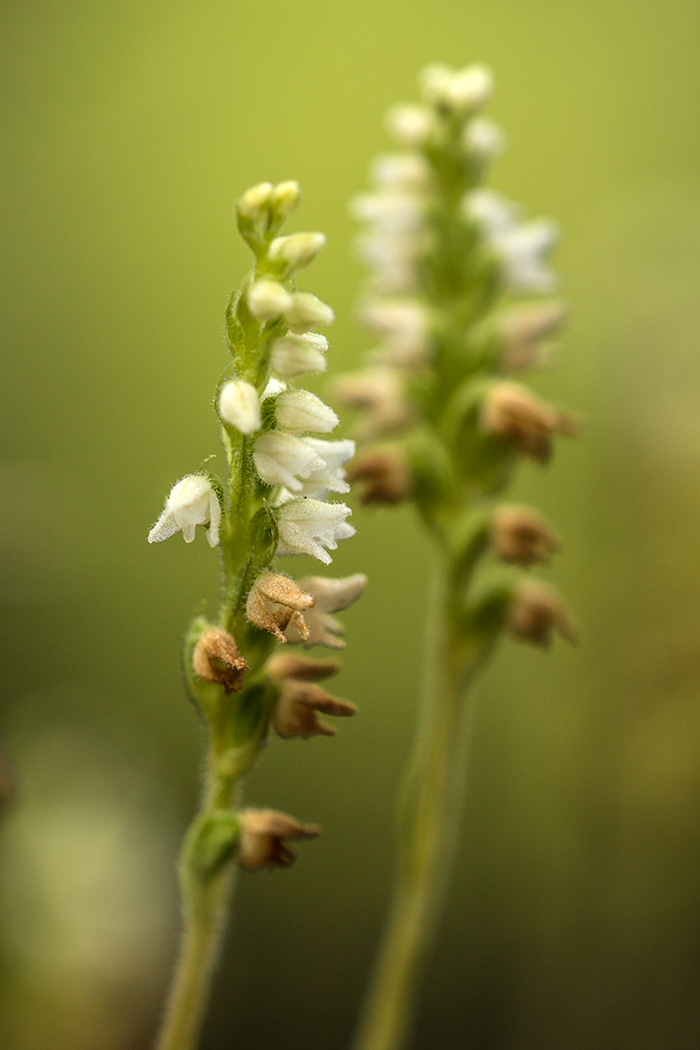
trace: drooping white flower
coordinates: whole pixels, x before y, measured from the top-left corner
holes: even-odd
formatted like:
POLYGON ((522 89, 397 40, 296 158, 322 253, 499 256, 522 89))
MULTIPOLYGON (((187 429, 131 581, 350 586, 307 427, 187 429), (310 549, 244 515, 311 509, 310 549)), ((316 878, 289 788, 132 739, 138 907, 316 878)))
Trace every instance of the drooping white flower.
POLYGON ((273 320, 281 316, 290 305, 292 300, 292 295, 278 282, 263 277, 250 286, 247 295, 248 306, 253 316, 262 321, 273 320))
POLYGON ((549 292, 556 287, 557 277, 546 265, 546 258, 558 238, 558 227, 552 220, 546 219, 518 222, 521 211, 517 204, 490 190, 477 190, 466 194, 462 205, 466 216, 480 223, 490 245, 500 262, 503 281, 508 290, 526 293, 549 292))
POLYGON ((343 637, 345 630, 341 622, 329 614, 344 610, 359 598, 367 585, 367 577, 362 573, 340 579, 331 579, 323 577, 310 577, 302 581, 305 591, 313 597, 314 605, 306 614, 305 626, 308 633, 305 638, 298 630, 296 624, 290 623, 285 632, 288 641, 293 644, 303 643, 307 647, 322 645, 335 649, 345 648, 343 637))
POLYGON ((371 176, 373 180, 380 189, 386 191, 402 191, 412 193, 422 193, 429 187, 431 180, 430 166, 423 156, 417 153, 406 152, 380 155, 373 162, 371 170, 371 176))
POLYGON ((351 509, 341 503, 328 503, 314 498, 303 498, 289 501, 277 510, 277 520, 280 542, 277 553, 282 556, 308 554, 316 558, 325 564, 330 564, 332 559, 326 550, 336 550, 338 541, 354 535, 355 529, 344 521, 351 513, 351 509))
POLYGON ((279 426, 286 430, 299 434, 307 432, 315 432, 324 433, 329 432, 340 422, 334 411, 313 394, 303 389, 293 389, 281 393, 277 398, 275 406, 276 419, 279 426))
POLYGON ((355 455, 355 442, 347 439, 332 441, 308 437, 304 439, 309 447, 316 452, 318 459, 312 465, 303 484, 298 491, 306 495, 316 495, 323 489, 324 497, 328 490, 339 493, 348 493, 351 487, 345 479, 346 473, 342 466, 355 455))
POLYGON ((401 145, 408 147, 419 147, 425 144, 435 128, 435 118, 432 112, 425 107, 412 104, 401 104, 391 107, 386 115, 386 126, 391 136, 401 145))
POLYGON ((231 426, 235 427, 242 434, 247 435, 261 428, 260 402, 255 386, 243 380, 238 379, 229 381, 222 387, 219 398, 219 412, 222 419, 231 426))
POLYGON ((276 238, 271 242, 267 257, 273 261, 283 263, 289 271, 295 271, 309 266, 314 260, 327 241, 324 234, 319 232, 306 233, 304 232, 276 238))
POLYGON ((283 485, 298 493, 302 487, 301 479, 307 478, 314 467, 323 468, 324 464, 319 461, 318 453, 308 439, 300 438, 280 430, 273 430, 257 438, 254 446, 253 457, 256 469, 261 479, 269 485, 283 485))
POLYGON ((270 369, 279 376, 290 379, 306 374, 319 373, 326 370, 326 362, 325 355, 328 349, 328 340, 321 333, 308 332, 301 334, 289 333, 273 343, 270 358, 270 369))
POLYGON ((149 533, 148 539, 150 543, 163 541, 181 530, 187 543, 194 541, 196 525, 211 523, 205 535, 211 547, 218 545, 221 519, 221 508, 216 492, 208 479, 200 475, 188 475, 173 486, 160 517, 149 533))
POLYGON ((314 327, 328 325, 334 321, 334 313, 331 307, 311 293, 295 292, 289 295, 289 300, 283 310, 284 317, 291 330, 296 333, 305 333, 314 327))

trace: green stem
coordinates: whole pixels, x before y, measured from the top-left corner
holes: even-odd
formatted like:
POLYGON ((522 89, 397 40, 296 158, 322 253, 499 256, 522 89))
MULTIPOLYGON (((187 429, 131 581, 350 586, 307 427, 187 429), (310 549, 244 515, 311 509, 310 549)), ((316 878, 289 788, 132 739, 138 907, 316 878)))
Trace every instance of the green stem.
POLYGON ((423 970, 449 874, 462 797, 465 767, 467 718, 463 696, 464 689, 486 654, 485 643, 467 639, 457 627, 452 565, 444 557, 434 573, 434 593, 428 628, 428 663, 424 685, 424 698, 414 752, 407 772, 399 815, 398 863, 395 878, 393 901, 356 1041, 353 1050, 397 1050, 404 1045, 411 1025, 416 988, 423 970))

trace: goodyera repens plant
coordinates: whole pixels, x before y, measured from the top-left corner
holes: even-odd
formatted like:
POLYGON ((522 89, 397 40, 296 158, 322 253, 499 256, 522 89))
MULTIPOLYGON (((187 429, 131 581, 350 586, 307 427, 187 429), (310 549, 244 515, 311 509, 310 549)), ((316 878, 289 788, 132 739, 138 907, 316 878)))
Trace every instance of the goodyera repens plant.
POLYGON ((370 273, 362 310, 364 321, 380 343, 367 367, 338 381, 338 396, 361 411, 357 435, 365 443, 350 471, 368 504, 413 500, 434 542, 433 601, 429 622, 424 705, 402 798, 397 870, 393 904, 358 1037, 357 1050, 396 1050, 405 1040, 411 1020, 411 1006, 446 878, 457 816, 465 755, 465 689, 505 631, 535 645, 547 645, 554 630, 573 640, 573 625, 556 590, 521 570, 549 558, 557 546, 554 534, 534 509, 500 503, 501 494, 522 457, 547 462, 555 435, 573 431, 571 417, 541 400, 515 376, 544 363, 550 353, 549 337, 565 318, 562 305, 548 297, 557 284, 546 258, 557 237, 551 220, 524 220, 519 206, 482 185, 491 162, 503 147, 500 129, 480 114, 491 93, 491 72, 478 64, 457 72, 435 64, 422 72, 422 105, 401 105, 388 111, 388 128, 401 150, 377 158, 372 168, 373 189, 353 200, 354 215, 365 225, 358 247, 370 273))
POLYGON ((287 842, 316 836, 319 829, 280 812, 239 808, 241 782, 261 751, 271 728, 283 739, 335 733, 318 715, 350 716, 355 707, 330 695, 317 683, 338 671, 338 661, 273 650, 276 643, 343 648, 342 626, 331 614, 349 606, 363 591, 367 579, 361 574, 338 580, 315 576, 296 581, 275 565, 276 557, 309 554, 327 566, 339 540, 352 536, 348 507, 333 496, 350 491, 343 466, 354 454, 354 442, 307 435, 329 434, 339 422, 335 413, 316 396, 294 384, 301 375, 325 371, 327 339, 314 330, 333 321, 332 309, 312 294, 294 290, 294 276, 312 262, 326 241, 322 233, 278 234, 286 218, 296 209, 301 193, 296 181, 253 186, 237 202, 238 229, 255 257, 254 267, 227 304, 224 333, 232 363, 219 382, 215 400, 227 466, 225 481, 204 470, 185 476, 172 487, 162 514, 148 536, 150 542, 159 542, 181 531, 186 542, 194 540, 196 525, 207 525, 207 542, 220 550, 222 570, 221 603, 216 621, 195 617, 186 634, 184 660, 188 689, 206 727, 207 757, 201 807, 187 835, 179 864, 185 928, 173 987, 158 1044, 159 1050, 189 1050, 196 1046, 225 921, 235 861, 249 871, 289 865, 295 857, 287 842))

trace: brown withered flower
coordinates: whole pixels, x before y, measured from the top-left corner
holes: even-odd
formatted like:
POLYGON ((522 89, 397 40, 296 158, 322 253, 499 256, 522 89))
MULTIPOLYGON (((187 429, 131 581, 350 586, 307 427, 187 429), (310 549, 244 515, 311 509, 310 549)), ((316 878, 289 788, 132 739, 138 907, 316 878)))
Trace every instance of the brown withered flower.
POLYGON ((343 636, 345 629, 338 619, 329 614, 342 611, 360 597, 367 583, 367 577, 363 574, 356 574, 348 577, 336 579, 321 577, 309 577, 300 581, 300 586, 314 598, 313 608, 306 613, 305 623, 308 633, 305 637, 300 631, 295 621, 290 621, 286 631, 287 640, 291 643, 297 644, 301 642, 307 647, 322 645, 335 649, 341 649, 345 647, 343 636))
POLYGON ((404 395, 404 381, 398 369, 386 366, 378 365, 340 376, 334 383, 334 390, 340 403, 363 410, 363 418, 355 428, 356 435, 363 440, 368 440, 402 429, 413 421, 413 410, 404 395))
POLYGON ((194 649, 192 663, 195 674, 202 680, 223 685, 227 693, 240 691, 243 684, 243 676, 249 668, 239 651, 232 635, 219 627, 211 627, 201 633, 194 649))
POLYGON ((538 580, 524 579, 519 584, 508 612, 507 625, 513 635, 520 639, 545 648, 551 644, 553 634, 556 629, 567 641, 573 644, 577 641, 577 630, 560 596, 556 590, 538 580))
POLYGON ((552 344, 546 341, 565 321, 568 311, 563 303, 555 301, 546 301, 517 306, 506 312, 500 319, 498 326, 504 342, 504 348, 501 366, 505 371, 518 371, 536 366, 547 364, 551 354, 552 344))
POLYGON ((279 574, 266 572, 258 576, 250 590, 246 604, 246 614, 249 621, 256 626, 273 634, 283 643, 288 641, 283 632, 289 625, 293 626, 303 640, 308 639, 309 631, 302 612, 312 608, 314 604, 314 597, 303 590, 294 580, 279 574))
POLYGON ((538 562, 545 562, 558 550, 558 541, 541 517, 533 510, 527 507, 505 505, 497 508, 493 515, 491 525, 491 540, 494 551, 503 561, 522 565, 528 565, 538 562))
POLYGON ((320 721, 318 717, 319 712, 337 717, 350 717, 358 711, 354 705, 333 696, 315 683, 292 678, 282 681, 278 702, 272 720, 273 727, 279 736, 284 739, 299 737, 306 739, 315 735, 335 736, 336 731, 334 727, 320 721))
POLYGON ((282 652, 271 655, 264 666, 269 677, 278 681, 288 678, 299 679, 305 681, 313 681, 322 680, 332 676, 340 670, 340 664, 337 659, 330 657, 319 659, 313 659, 296 653, 282 652))
POLYGON ((252 872, 267 868, 286 867, 292 864, 296 858, 293 850, 286 845, 286 840, 295 841, 317 837, 321 829, 315 825, 304 824, 285 814, 270 810, 247 809, 240 813, 241 831, 239 850, 239 863, 245 869, 252 872))
POLYGON ((525 387, 517 383, 501 382, 491 386, 484 400, 482 415, 483 430, 508 442, 524 454, 541 462, 547 462, 551 455, 554 433, 573 435, 576 431, 575 422, 570 415, 540 400, 525 387))
POLYGON ((348 468, 348 478, 351 483, 359 482, 363 484, 361 498, 362 504, 399 504, 411 495, 411 477, 405 457, 397 448, 378 448, 359 455, 348 468))

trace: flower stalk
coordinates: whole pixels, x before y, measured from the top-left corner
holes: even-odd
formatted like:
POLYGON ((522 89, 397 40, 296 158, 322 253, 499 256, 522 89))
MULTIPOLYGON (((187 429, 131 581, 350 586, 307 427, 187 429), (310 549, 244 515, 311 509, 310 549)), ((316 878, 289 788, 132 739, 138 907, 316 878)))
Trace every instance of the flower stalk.
POLYGON ((306 554, 328 565, 339 540, 353 536, 348 506, 328 496, 349 491, 343 464, 354 455, 354 442, 318 438, 335 428, 339 418, 317 397, 288 383, 306 373, 324 371, 327 340, 313 329, 333 321, 332 309, 312 294, 295 289, 295 274, 310 264, 326 242, 322 233, 279 234, 285 220, 294 210, 301 196, 297 182, 253 186, 237 202, 238 229, 255 257, 254 267, 228 301, 223 332, 231 361, 219 384, 215 401, 226 464, 224 480, 203 469, 174 484, 161 515, 149 534, 149 542, 160 542, 181 531, 186 542, 194 541, 197 525, 208 525, 206 539, 221 554, 221 599, 216 622, 197 615, 185 635, 184 661, 188 690, 206 728, 206 770, 200 808, 186 836, 179 863, 184 930, 174 981, 156 1050, 194 1050, 198 1043, 228 913, 236 864, 248 871, 289 866, 295 855, 288 842, 316 837, 320 829, 275 810, 241 809, 242 785, 273 728, 284 739, 333 734, 334 728, 318 720, 318 712, 337 717, 355 714, 355 706, 325 693, 313 680, 331 674, 338 666, 302 658, 285 662, 273 654, 276 644, 343 648, 342 626, 328 614, 345 608, 362 593, 367 578, 359 574, 340 581, 314 578, 298 583, 276 566, 278 556, 306 554))
POLYGON ((449 875, 465 776, 469 686, 505 632, 536 645, 548 645, 555 629, 572 641, 575 631, 557 591, 523 573, 528 567, 546 561, 559 546, 553 532, 534 510, 499 502, 521 459, 548 462, 556 435, 574 432, 571 416, 544 402, 512 375, 543 363, 551 351, 550 337, 565 317, 561 305, 545 298, 558 283, 546 260, 557 236, 551 220, 523 221, 520 207, 482 186, 491 162, 503 146, 503 134, 480 114, 491 93, 491 75, 484 66, 472 66, 458 72, 432 65, 422 75, 423 104, 394 107, 388 114, 389 130, 403 150, 377 159, 372 167, 373 190, 355 199, 352 209, 364 228, 357 246, 370 271, 360 314, 379 342, 367 370, 339 379, 337 396, 361 413, 356 433, 363 447, 349 470, 367 504, 413 501, 429 533, 434 554, 433 597, 429 617, 423 699, 416 739, 401 797, 393 900, 354 1050, 400 1050, 408 1039, 415 1011, 415 1001, 449 875))

